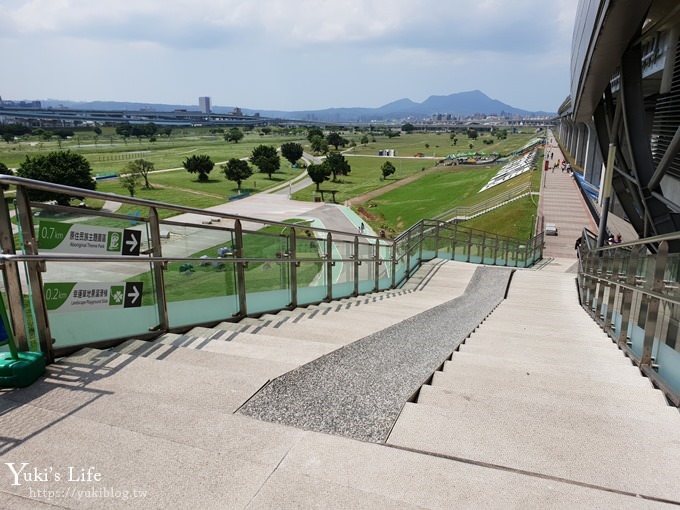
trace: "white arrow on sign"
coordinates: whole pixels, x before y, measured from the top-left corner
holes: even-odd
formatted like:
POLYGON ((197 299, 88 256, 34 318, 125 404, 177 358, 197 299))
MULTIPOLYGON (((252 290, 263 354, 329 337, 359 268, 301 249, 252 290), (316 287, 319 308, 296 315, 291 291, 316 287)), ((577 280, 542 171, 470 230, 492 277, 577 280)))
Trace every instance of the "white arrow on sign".
POLYGON ((133 253, 138 244, 136 237, 134 235, 124 243, 129 246, 131 246, 130 247, 129 251, 133 253))
POLYGON ((140 295, 140 293, 137 287, 136 286, 132 286, 133 292, 128 293, 128 297, 131 297, 132 299, 131 304, 134 304, 139 297, 140 295))

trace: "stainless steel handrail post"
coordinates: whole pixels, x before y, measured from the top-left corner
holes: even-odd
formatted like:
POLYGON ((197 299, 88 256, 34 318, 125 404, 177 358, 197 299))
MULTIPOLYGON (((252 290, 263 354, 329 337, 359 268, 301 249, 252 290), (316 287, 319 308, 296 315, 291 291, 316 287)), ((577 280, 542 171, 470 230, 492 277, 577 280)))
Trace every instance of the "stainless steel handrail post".
POLYGON ((498 251, 499 239, 499 235, 497 234, 495 238, 494 253, 493 257, 494 259, 494 265, 497 265, 498 261, 498 251))
MULTIPOLYGON (((164 272, 166 268, 165 264, 161 262, 152 262, 152 267, 155 283, 156 303, 159 319, 158 330, 166 332, 169 330, 169 319, 167 303, 167 297, 165 291, 165 287, 164 272)), ((152 245, 151 252, 154 257, 162 257, 162 246, 160 232, 160 219, 156 208, 150 208, 149 213, 149 222, 151 229, 151 237, 152 245)))
POLYGON ((619 270, 621 262, 621 258, 619 255, 612 257, 612 262, 611 266, 612 276, 609 285, 609 292, 607 305, 603 320, 603 330, 608 333, 611 328, 614 312, 614 308, 617 296, 619 293, 619 286, 616 280, 619 270))
POLYGON ((628 262, 626 272, 626 286, 622 292, 620 311, 621 317, 621 327, 618 335, 617 342, 621 347, 627 345, 628 339, 628 331, 630 323, 634 293, 632 289, 635 283, 635 278, 637 267, 639 254, 639 250, 633 250, 628 257, 628 262))
POLYGON ((333 285, 333 268, 334 264, 333 257, 333 247, 332 234, 328 231, 326 238, 326 260, 325 265, 327 290, 326 295, 326 301, 330 302, 332 300, 333 292, 332 293, 333 285))
POLYGON ((291 309, 296 308, 298 303, 298 287, 297 268, 299 264, 297 260, 297 237, 295 228, 291 228, 289 231, 289 249, 288 251, 289 263, 288 267, 290 272, 289 277, 289 284, 291 301, 288 306, 291 309))
POLYGON ((410 266, 411 254, 410 256, 411 248, 411 234, 412 230, 410 228, 407 232, 406 243, 406 275, 407 279, 410 274, 410 266))
MULTIPOLYGON (((17 345, 20 350, 27 350, 29 349, 23 310, 23 300, 19 268, 17 262, 13 260, 7 260, 2 263, 2 268, 8 304, 11 312, 9 317, 13 325, 11 325, 17 345)), ((16 254, 16 249, 12 232, 12 226, 8 203, 4 195, 4 191, 0 187, 0 226, 2 227, 0 231, 0 246, 3 254, 16 254)))
MULTIPOLYGON (((47 362, 51 363, 54 359, 53 340, 49 326, 49 321, 43 287, 42 272, 46 270, 45 263, 40 261, 33 262, 26 262, 28 273, 29 284, 31 288, 31 297, 35 314, 35 325, 42 352, 45 354, 47 362)), ((24 186, 16 186, 16 203, 18 210, 17 215, 22 233, 24 244, 23 250, 27 255, 38 255, 38 244, 35 236, 35 232, 28 193, 24 186)))
POLYGON ((470 262, 471 258, 472 246, 472 230, 469 230, 468 232, 467 249, 467 253, 466 262, 470 262))
POLYGON ((381 263, 380 258, 380 240, 376 239, 375 245, 374 258, 374 281, 375 279, 374 291, 376 292, 380 290, 379 285, 380 267, 381 263))
MULTIPOLYGON (((239 308, 238 316, 243 317, 247 316, 247 297, 245 275, 246 263, 240 261, 236 263, 236 273, 239 308)), ((237 259, 244 259, 243 233, 242 228, 241 221, 237 219, 234 223, 235 253, 237 259)))
POLYGON ((359 268, 360 264, 359 255, 359 237, 355 235, 354 237, 354 241, 353 245, 354 249, 353 257, 354 277, 354 285, 353 296, 358 296, 359 292, 359 268))
POLYGON ((392 289, 396 288, 397 261, 397 242, 393 240, 391 247, 392 270, 391 281, 391 287, 392 289))
MULTIPOLYGON (((645 334, 643 343, 643 347, 640 365, 651 365, 652 351, 658 316, 659 314, 659 305, 661 300, 658 297, 650 295, 649 299, 644 327, 645 334)), ((668 255, 668 241, 662 241, 659 246, 658 251, 655 257, 655 264, 653 281, 650 289, 653 293, 660 294, 664 286, 663 281, 668 255)))

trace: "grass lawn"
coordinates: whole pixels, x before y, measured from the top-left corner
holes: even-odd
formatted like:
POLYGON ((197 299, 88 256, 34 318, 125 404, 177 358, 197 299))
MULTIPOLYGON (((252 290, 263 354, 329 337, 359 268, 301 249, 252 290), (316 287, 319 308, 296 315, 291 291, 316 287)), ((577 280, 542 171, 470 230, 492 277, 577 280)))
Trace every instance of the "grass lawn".
MULTIPOLYGON (((422 159, 383 158, 374 157, 345 156, 351 168, 351 172, 345 176, 338 176, 338 182, 327 181, 321 184, 320 188, 324 190, 337 189, 336 202, 341 203, 351 198, 373 191, 393 182, 418 173, 435 165, 437 161, 422 159), (382 180, 381 166, 388 160, 396 167, 396 172, 386 180, 382 180)), ((306 188, 293 194, 293 199, 309 201, 313 199, 313 195, 316 185, 311 185, 306 188)))
MULTIPOLYGON (((450 133, 424 133, 416 132, 409 134, 405 134, 389 139, 384 136, 376 136, 376 142, 371 141, 365 145, 358 145, 353 149, 352 153, 359 155, 377 155, 379 150, 388 149, 395 149, 397 157, 412 157, 419 152, 428 157, 444 158, 451 153, 474 151, 490 153, 497 152, 503 156, 511 153, 525 145, 529 141, 538 136, 533 130, 529 129, 524 132, 514 134, 510 132, 505 140, 498 140, 490 133, 480 133, 476 140, 468 139, 466 133, 456 133, 457 142, 454 146, 450 133), (485 140, 491 140, 491 144, 484 143, 485 140)), ((348 139, 354 140, 358 143, 362 135, 349 135, 348 139)), ((370 134, 368 140, 372 140, 370 134)))
MULTIPOLYGON (((470 140, 464 132, 455 133, 456 144, 448 132, 402 134, 393 138, 367 131, 342 130, 342 136, 355 145, 344 152, 352 170, 349 175, 339 177, 338 182, 327 181, 320 187, 325 190, 337 190, 336 199, 338 203, 379 189, 391 183, 422 174, 421 178, 400 188, 391 190, 362 205, 372 218, 366 220, 376 229, 384 228, 395 234, 424 218, 430 218, 454 207, 472 204, 502 192, 528 178, 524 176, 481 194, 476 193, 499 167, 461 167, 433 169, 439 159, 460 151, 497 152, 503 155, 513 152, 537 136, 532 128, 520 133, 509 133, 505 140, 497 140, 492 134, 481 132, 476 140, 470 140), (397 169, 395 174, 386 180, 382 179, 380 167, 389 160, 397 169), (397 158, 375 157, 380 149, 395 149, 397 158), (365 146, 359 143, 365 134, 370 140, 365 146), (413 157, 422 153, 425 157, 413 157)), ((0 146, 0 161, 11 167, 18 167, 26 156, 33 156, 56 150, 71 150, 86 156, 93 169, 93 173, 106 174, 123 172, 130 161, 141 157, 151 161, 159 172, 152 173, 149 179, 153 189, 137 188, 136 197, 203 209, 223 203, 237 193, 237 184, 225 178, 220 163, 232 157, 246 157, 258 144, 277 145, 292 141, 301 143, 306 151, 311 151, 304 131, 275 129, 268 135, 257 129, 247 132, 239 143, 225 142, 220 134, 211 134, 207 128, 176 128, 170 137, 158 136, 155 142, 133 139, 124 140, 116 135, 113 128, 105 128, 99 137, 91 131, 77 131, 74 137, 58 142, 54 139, 47 141, 35 137, 0 146), (208 182, 202 183, 181 167, 185 157, 207 153, 215 163, 208 182)), ((242 183, 242 191, 250 193, 259 192, 291 179, 305 170, 294 169, 281 157, 281 170, 270 179, 259 171, 242 183)), ((115 180, 98 180, 97 190, 129 196, 128 192, 115 180)), ((297 200, 312 200, 315 184, 292 195, 297 200)), ((95 209, 102 206, 103 202, 87 200, 87 206, 95 209)), ((118 212, 131 215, 137 208, 125 206, 118 212)), ((174 214, 169 211, 161 211, 163 219, 174 214)), ((96 223, 109 221, 99 218, 96 223)), ((147 211, 138 211, 143 217, 147 211)))

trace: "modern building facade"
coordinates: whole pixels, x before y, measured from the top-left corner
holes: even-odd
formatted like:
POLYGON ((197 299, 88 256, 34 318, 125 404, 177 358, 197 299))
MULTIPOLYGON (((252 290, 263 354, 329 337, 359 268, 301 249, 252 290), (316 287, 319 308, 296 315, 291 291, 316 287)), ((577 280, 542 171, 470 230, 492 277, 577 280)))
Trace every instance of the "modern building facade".
POLYGON ((212 113, 211 112, 211 101, 210 97, 201 96, 203 97, 199 97, 199 106, 201 113, 208 114, 212 113))
POLYGON ((571 154, 588 182, 600 188, 600 196, 603 203, 607 189, 607 175, 611 172, 611 205, 629 220, 641 238, 678 231, 680 227, 680 86, 680 7, 675 1, 657 0, 616 1, 610 0, 580 0, 574 30, 571 66, 571 93, 559 109, 560 120, 557 131, 563 145, 571 154))

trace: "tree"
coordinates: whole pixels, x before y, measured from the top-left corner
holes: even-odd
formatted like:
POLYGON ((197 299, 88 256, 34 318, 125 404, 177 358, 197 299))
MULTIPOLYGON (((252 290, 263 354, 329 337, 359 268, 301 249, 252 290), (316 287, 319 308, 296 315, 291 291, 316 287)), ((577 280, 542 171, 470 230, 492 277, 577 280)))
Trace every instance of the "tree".
MULTIPOLYGON (((0 174, 5 175, 14 175, 14 174, 4 163, 0 162, 0 174)), ((2 190, 6 190, 5 191, 9 189, 9 185, 7 184, 3 184, 0 186, 2 190)))
POLYGON ((134 174, 140 177, 144 180, 144 189, 152 189, 148 179, 149 173, 154 170, 154 165, 152 162, 142 159, 137 159, 126 164, 126 169, 127 173, 134 174))
POLYGON ((127 189, 131 197, 134 197, 138 185, 141 177, 138 173, 129 172, 118 178, 122 186, 127 189))
POLYGON ((237 183, 238 191, 239 195, 241 192, 241 182, 249 178, 254 173, 247 161, 235 158, 231 158, 227 163, 221 166, 227 179, 237 183))
POLYGON ((293 165, 302 157, 303 153, 303 148, 301 144, 293 142, 281 144, 281 152, 282 156, 286 159, 293 165))
POLYGON ((190 173, 198 173, 198 182, 208 182, 208 175, 213 168, 214 164, 208 155, 193 155, 186 158, 183 163, 183 167, 190 173))
POLYGON ((396 172, 396 168, 394 166, 390 161, 386 161, 381 167, 381 168, 383 179, 385 179, 396 172))
POLYGON ((412 133, 415 129, 415 126, 411 123, 404 123, 406 124, 402 125, 401 130, 407 133, 408 134, 412 133))
POLYGON ((321 153, 325 154, 328 150, 328 142, 325 137, 317 135, 311 139, 310 143, 313 151, 317 153, 321 153))
MULTIPOLYGON (((96 189, 96 182, 92 177, 90 164, 82 155, 68 151, 56 151, 43 155, 39 155, 32 158, 28 156, 18 169, 17 175, 21 177, 91 190, 96 189)), ((31 200, 42 201, 55 200, 61 205, 68 205, 72 197, 64 194, 39 190, 29 190, 29 196, 31 200)))
POLYGON ((366 145, 369 143, 369 139, 367 135, 365 134, 361 137, 360 142, 362 145, 366 145))
POLYGON ((328 143, 328 145, 332 145, 335 147, 336 151, 337 151, 340 145, 344 146, 346 142, 342 136, 337 132, 330 132, 326 138, 328 143))
POLYGON ((310 164, 307 169, 307 172, 309 176, 316 185, 316 191, 320 191, 320 184, 328 179, 331 175, 331 171, 326 161, 325 163, 319 164, 310 164))
POLYGON ((469 139, 476 140, 478 136, 478 132, 476 129, 472 128, 468 128, 467 133, 467 135, 469 139))
POLYGON ((393 131, 390 129, 389 128, 385 134, 389 139, 400 136, 400 131, 393 131))
POLYGON ((235 127, 233 127, 226 133, 225 133, 224 137, 225 141, 232 141, 235 143, 237 143, 244 138, 244 134, 239 128, 235 127))
POLYGON ((254 165, 258 167, 259 171, 263 173, 267 173, 270 179, 273 173, 279 170, 280 166, 280 159, 274 146, 260 145, 253 149, 250 160, 254 165))
POLYGON ((351 167, 342 154, 338 152, 331 152, 326 159, 325 162, 328 166, 333 176, 333 183, 337 180, 337 175, 346 175, 351 172, 351 167))
POLYGON ((313 137, 318 136, 322 138, 324 137, 323 132, 320 128, 316 127, 311 127, 307 132, 307 139, 311 144, 313 137))

